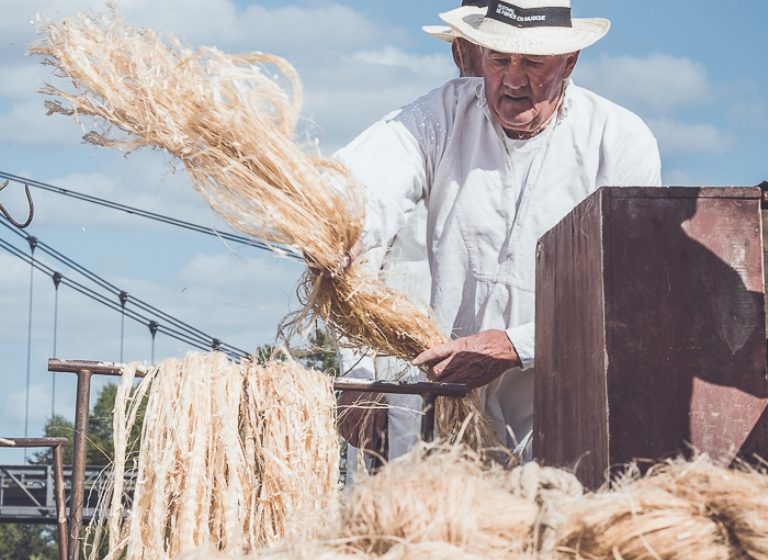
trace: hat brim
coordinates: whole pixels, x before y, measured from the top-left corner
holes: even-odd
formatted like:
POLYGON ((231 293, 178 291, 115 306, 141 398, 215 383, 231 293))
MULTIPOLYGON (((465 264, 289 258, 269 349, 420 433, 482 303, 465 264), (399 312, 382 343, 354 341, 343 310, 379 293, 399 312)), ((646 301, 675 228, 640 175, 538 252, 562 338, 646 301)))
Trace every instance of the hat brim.
POLYGON ((605 36, 610 28, 610 21, 602 18, 573 18, 571 27, 542 27, 520 28, 485 17, 484 13, 480 13, 474 8, 460 8, 439 14, 441 19, 447 23, 453 31, 453 37, 461 37, 473 43, 495 51, 511 54, 546 55, 559 55, 579 51, 595 43, 605 36))
POLYGON ((438 25, 428 25, 421 27, 423 31, 432 36, 447 42, 452 43, 455 37, 454 31, 450 26, 438 25))

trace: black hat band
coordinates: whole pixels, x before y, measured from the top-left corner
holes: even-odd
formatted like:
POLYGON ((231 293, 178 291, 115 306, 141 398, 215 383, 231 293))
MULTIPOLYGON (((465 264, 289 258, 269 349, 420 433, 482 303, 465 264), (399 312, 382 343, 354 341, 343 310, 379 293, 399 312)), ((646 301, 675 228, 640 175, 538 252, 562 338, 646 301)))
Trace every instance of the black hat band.
POLYGON ((520 28, 543 27, 572 27, 571 14, 571 7, 547 7, 524 9, 502 0, 490 0, 486 17, 520 28))

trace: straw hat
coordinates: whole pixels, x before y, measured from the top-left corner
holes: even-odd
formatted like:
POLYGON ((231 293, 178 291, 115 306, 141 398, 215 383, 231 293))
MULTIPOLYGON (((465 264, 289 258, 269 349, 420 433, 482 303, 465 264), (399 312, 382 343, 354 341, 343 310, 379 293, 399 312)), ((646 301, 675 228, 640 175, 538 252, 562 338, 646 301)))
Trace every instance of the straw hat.
POLYGON ((461 7, 439 15, 449 26, 425 26, 424 31, 447 41, 451 41, 456 37, 461 37, 475 44, 500 52, 515 54, 546 55, 558 55, 578 51, 597 42, 608 32, 611 23, 605 18, 571 18, 571 0, 511 0, 515 3, 500 0, 491 0, 487 9, 472 7, 461 7))

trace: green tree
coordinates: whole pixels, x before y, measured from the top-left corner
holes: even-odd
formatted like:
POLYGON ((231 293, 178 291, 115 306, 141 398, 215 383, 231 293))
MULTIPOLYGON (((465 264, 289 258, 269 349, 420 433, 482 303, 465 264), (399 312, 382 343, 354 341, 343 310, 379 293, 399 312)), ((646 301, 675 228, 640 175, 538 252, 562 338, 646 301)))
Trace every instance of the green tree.
POLYGON ((38 525, 18 524, 0 524, 0 560, 55 560, 58 556, 58 549, 55 538, 55 532, 53 528, 38 525))
MULTIPOLYGON (((86 453, 86 461, 88 465, 102 466, 110 464, 114 457, 113 424, 113 412, 117 390, 117 384, 107 384, 100 391, 89 415, 89 426, 87 434, 86 453)), ((45 437, 62 437, 67 438, 69 442, 63 449, 64 463, 71 464, 73 456, 74 426, 72 422, 61 416, 55 415, 47 421, 44 429, 45 437)), ((129 442, 129 448, 135 448, 139 438, 146 402, 143 402, 139 412, 129 442)), ((34 462, 49 465, 52 461, 52 453, 49 449, 35 454, 34 462)))
POLYGON ((338 348, 333 337, 324 329, 318 327, 310 337, 308 349, 298 354, 301 362, 308 367, 337 376, 339 371, 338 358, 338 348))

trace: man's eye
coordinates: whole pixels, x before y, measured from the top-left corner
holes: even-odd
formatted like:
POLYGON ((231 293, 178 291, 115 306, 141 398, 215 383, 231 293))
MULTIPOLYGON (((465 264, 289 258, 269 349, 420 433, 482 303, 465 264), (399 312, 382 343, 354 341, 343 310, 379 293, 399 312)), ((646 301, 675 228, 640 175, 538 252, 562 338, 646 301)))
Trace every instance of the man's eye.
POLYGON ((526 58, 525 60, 526 64, 530 65, 531 66, 540 66, 544 64, 544 60, 540 59, 534 59, 526 58))

